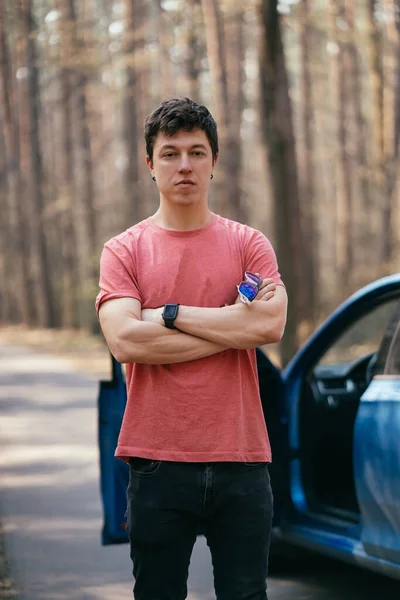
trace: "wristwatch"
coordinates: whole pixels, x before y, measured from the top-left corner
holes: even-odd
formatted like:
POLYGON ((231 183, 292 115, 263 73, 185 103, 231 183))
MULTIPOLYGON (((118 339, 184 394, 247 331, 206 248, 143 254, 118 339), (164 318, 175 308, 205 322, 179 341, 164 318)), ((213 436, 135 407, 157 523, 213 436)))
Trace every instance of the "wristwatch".
POLYGON ((174 322, 178 314, 179 304, 165 304, 164 309, 162 314, 162 318, 164 319, 165 326, 170 329, 176 329, 174 322))

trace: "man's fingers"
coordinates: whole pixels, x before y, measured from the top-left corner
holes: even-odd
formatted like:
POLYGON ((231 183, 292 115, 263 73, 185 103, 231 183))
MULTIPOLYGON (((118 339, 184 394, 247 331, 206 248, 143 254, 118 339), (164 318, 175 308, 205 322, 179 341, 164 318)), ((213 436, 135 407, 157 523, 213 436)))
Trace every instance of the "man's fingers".
POLYGON ((260 290, 264 288, 269 285, 275 285, 274 280, 272 278, 268 278, 263 280, 260 286, 260 290))
POLYGON ((275 293, 276 292, 269 292, 264 295, 266 296, 263 296, 262 300, 265 301, 266 301, 274 297, 275 293))
POLYGON ((258 297, 263 294, 269 292, 273 291, 272 292, 276 290, 276 285, 271 278, 267 280, 264 280, 262 286, 261 284, 258 294, 257 298, 258 297))
POLYGON ((271 292, 265 292, 267 293, 260 295, 262 296, 257 296, 256 300, 259 301, 265 301, 270 299, 274 297, 275 296, 275 292, 273 291, 271 292))

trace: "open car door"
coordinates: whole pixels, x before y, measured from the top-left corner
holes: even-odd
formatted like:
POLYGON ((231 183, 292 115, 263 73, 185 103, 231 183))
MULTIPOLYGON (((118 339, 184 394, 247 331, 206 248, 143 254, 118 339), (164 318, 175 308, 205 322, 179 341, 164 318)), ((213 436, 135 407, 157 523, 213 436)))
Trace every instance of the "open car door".
POLYGON ((129 478, 129 468, 126 463, 114 457, 114 453, 116 448, 127 398, 125 380, 121 365, 111 355, 112 369, 112 379, 108 381, 101 381, 99 385, 98 404, 98 437, 100 461, 100 484, 103 513, 102 544, 107 545, 128 542, 128 538, 126 530, 126 494, 129 478))
POLYGON ((283 540, 353 562, 358 562, 382 572, 389 572, 385 565, 377 565, 375 559, 397 562, 399 569, 400 514, 398 500, 400 496, 400 415, 399 384, 395 387, 393 374, 389 382, 380 358, 384 353, 385 339, 394 340, 393 331, 398 320, 397 314, 400 297, 400 273, 377 281, 360 290, 341 305, 311 337, 283 371, 285 403, 288 416, 290 503, 290 510, 281 526, 283 540), (388 338, 385 331, 392 331, 388 338))

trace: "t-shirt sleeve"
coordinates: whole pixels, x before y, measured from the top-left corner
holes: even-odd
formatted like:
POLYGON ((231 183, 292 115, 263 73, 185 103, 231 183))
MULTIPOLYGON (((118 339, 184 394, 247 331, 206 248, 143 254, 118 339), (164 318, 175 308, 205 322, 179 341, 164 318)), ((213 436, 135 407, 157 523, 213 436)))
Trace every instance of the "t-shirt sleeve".
POLYGON ((96 298, 95 306, 97 314, 102 303, 109 300, 118 298, 129 297, 137 299, 142 303, 142 296, 138 287, 135 264, 136 260, 134 248, 117 238, 113 238, 104 245, 100 260, 100 276, 99 281, 100 291, 96 298))
POLYGON ((260 274, 263 279, 272 278, 276 285, 280 285, 285 287, 278 269, 278 265, 276 255, 272 245, 265 235, 258 231, 250 228, 245 247, 245 254, 244 256, 245 270, 260 274))

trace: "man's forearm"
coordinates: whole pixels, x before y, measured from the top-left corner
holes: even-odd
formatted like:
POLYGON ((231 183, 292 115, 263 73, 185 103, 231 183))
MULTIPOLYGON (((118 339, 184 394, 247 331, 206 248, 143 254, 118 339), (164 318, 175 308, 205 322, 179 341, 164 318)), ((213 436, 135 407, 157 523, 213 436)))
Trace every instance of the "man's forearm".
POLYGON ((135 321, 131 327, 127 327, 118 339, 117 360, 124 363, 132 362, 150 364, 169 364, 187 362, 211 356, 227 349, 228 347, 190 334, 168 329, 159 324, 140 321, 135 321))
POLYGON ((286 321, 286 292, 283 287, 269 302, 255 301, 248 306, 240 303, 220 308, 203 308, 180 306, 175 325, 179 330, 229 348, 244 349, 254 348, 261 345, 280 341, 286 321))

